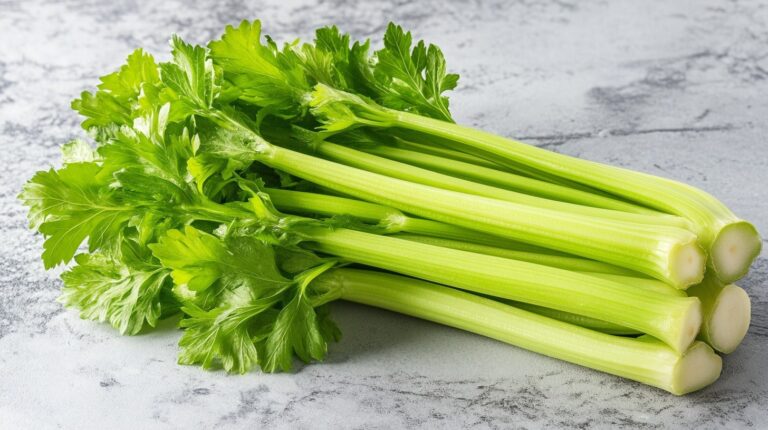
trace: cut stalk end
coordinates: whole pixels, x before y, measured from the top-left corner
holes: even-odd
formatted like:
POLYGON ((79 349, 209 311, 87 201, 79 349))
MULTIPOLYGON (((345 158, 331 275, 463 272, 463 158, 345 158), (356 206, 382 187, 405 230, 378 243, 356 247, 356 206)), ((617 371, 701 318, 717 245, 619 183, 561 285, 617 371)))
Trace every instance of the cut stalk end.
POLYGON ((679 331, 671 330, 667 332, 671 335, 666 339, 662 339, 678 352, 681 353, 687 351, 698 335, 702 324, 703 316, 701 301, 697 298, 688 298, 689 303, 685 308, 680 318, 679 331))
POLYGON ((745 221, 739 221, 725 226, 718 233, 711 247, 711 256, 712 266, 718 278, 724 283, 732 283, 746 274, 753 260, 759 255, 761 248, 761 238, 753 225, 745 221))
POLYGON ((722 368, 722 360, 709 346, 702 342, 696 342, 679 360, 675 366, 671 384, 669 391, 676 395, 683 395, 703 388, 709 385, 719 378, 722 368))
POLYGON ((750 299, 745 290, 733 284, 729 284, 723 288, 715 303, 708 321, 706 321, 703 329, 705 336, 713 348, 718 351, 726 354, 734 351, 745 337, 749 327, 751 316, 751 304, 750 299))
POLYGON ((699 283, 703 280, 706 264, 706 254, 696 241, 692 241, 675 247, 670 254, 669 261, 669 265, 672 269, 670 279, 675 287, 685 289, 692 285, 699 283))

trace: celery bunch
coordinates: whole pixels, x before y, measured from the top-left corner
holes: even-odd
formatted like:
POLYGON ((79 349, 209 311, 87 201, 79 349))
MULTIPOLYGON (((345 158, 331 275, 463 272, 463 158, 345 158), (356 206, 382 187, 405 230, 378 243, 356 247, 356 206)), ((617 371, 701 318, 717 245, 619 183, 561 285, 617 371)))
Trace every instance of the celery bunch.
POLYGON ((85 92, 73 103, 94 143, 77 140, 63 146, 63 167, 34 174, 19 196, 29 208, 30 225, 45 237, 43 260, 46 268, 75 261, 63 274, 62 303, 80 310, 82 317, 109 323, 123 334, 136 334, 168 316, 181 314, 180 363, 243 373, 257 367, 267 372, 291 370, 295 356, 306 362, 322 360, 340 333, 330 318, 327 304, 336 299, 350 300, 441 323, 681 394, 702 388, 718 378, 722 362, 713 349, 727 354, 738 346, 749 324, 749 297, 732 282, 744 274, 762 244, 754 228, 705 192, 668 180, 553 153, 453 123, 445 93, 455 87, 459 76, 448 73, 440 48, 418 42, 396 25, 388 26, 381 49, 372 52, 368 41, 356 42, 333 26, 318 29, 313 43, 293 42, 282 47, 262 35, 259 21, 243 22, 203 48, 172 37, 172 61, 160 63, 139 48, 117 72, 102 77, 97 92, 85 92), (87 252, 77 253, 87 240, 87 252))

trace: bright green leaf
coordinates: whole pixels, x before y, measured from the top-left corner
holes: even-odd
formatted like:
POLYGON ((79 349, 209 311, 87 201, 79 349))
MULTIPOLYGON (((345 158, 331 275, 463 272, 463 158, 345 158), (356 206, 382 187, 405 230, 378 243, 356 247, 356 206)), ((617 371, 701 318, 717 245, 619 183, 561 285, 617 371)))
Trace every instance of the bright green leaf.
POLYGON ((109 186, 111 179, 103 176, 101 167, 92 163, 71 163, 60 169, 38 172, 24 187, 20 197, 24 204, 30 208, 28 217, 33 228, 37 228, 46 238, 44 245, 43 261, 47 268, 69 261, 73 256, 82 242, 89 237, 90 249, 94 250, 108 245, 121 237, 123 227, 134 213, 134 208, 123 204, 120 200, 117 191, 109 186))
POLYGON ((66 306, 79 309, 81 317, 85 319, 107 322, 123 334, 136 334, 146 325, 154 327, 162 314, 161 291, 166 284, 169 271, 158 266, 150 266, 146 264, 130 264, 119 256, 111 256, 103 253, 79 254, 75 259, 77 264, 61 275, 64 282, 60 299, 66 306))

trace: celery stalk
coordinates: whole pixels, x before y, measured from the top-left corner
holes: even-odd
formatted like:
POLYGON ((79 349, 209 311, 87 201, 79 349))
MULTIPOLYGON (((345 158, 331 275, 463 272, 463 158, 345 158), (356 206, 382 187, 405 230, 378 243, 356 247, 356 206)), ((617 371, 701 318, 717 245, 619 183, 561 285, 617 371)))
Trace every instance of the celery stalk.
POLYGON ((631 285, 635 288, 640 288, 647 291, 652 291, 664 294, 682 297, 686 296, 686 292, 672 287, 660 281, 644 277, 640 274, 608 264, 600 262, 567 255, 555 255, 543 253, 536 250, 516 249, 509 249, 465 242, 437 237, 430 237, 406 233, 394 235, 395 237, 426 244, 522 261, 578 272, 601 278, 631 285))
MULTIPOLYGON (((540 254, 558 254, 555 251, 487 234, 477 231, 435 221, 410 217, 398 210, 390 207, 348 198, 308 192, 268 188, 264 190, 269 194, 272 203, 280 210, 296 214, 308 215, 313 214, 325 216, 346 215, 383 227, 385 233, 399 233, 450 239, 463 243, 467 242, 485 245, 490 247, 533 252, 540 254)), ((603 263, 596 262, 620 272, 633 272, 603 263)))
POLYGON ((317 228, 308 228, 302 232, 305 239, 304 246, 312 250, 327 253, 350 261, 400 273, 495 297, 524 302, 584 315, 638 330, 660 339, 679 352, 685 351, 697 334, 701 321, 699 299, 688 297, 679 297, 642 290, 610 280, 541 265, 413 242, 406 240, 345 229, 330 230, 317 228))
POLYGON ((637 381, 680 395, 700 389, 714 382, 719 377, 722 361, 705 343, 695 342, 681 355, 655 339, 612 336, 562 322, 494 301, 460 291, 401 276, 362 270, 334 269, 313 280, 313 286, 322 289, 339 290, 342 299, 385 309, 446 325, 478 334, 545 355, 637 381))
MULTIPOLYGON (((706 277, 703 282, 684 291, 673 288, 660 281, 636 277, 641 275, 604 263, 569 256, 541 254, 535 251, 507 249, 447 239, 409 234, 399 234, 395 237, 428 244, 518 260, 570 270, 629 285, 633 287, 669 295, 698 297, 702 303, 703 322, 698 338, 707 343, 716 350, 723 353, 733 352, 743 339, 748 329, 750 321, 750 298, 743 289, 733 284, 724 285, 713 277, 706 277)), ((613 334, 631 334, 635 331, 613 324, 578 315, 538 306, 525 304, 522 307, 533 312, 596 330, 613 334)))
POLYGON ((608 197, 608 194, 595 188, 545 172, 538 170, 527 165, 515 162, 495 154, 469 147, 452 148, 457 147, 453 139, 440 137, 402 128, 386 130, 388 134, 397 136, 396 146, 403 147, 437 155, 447 156, 457 153, 466 154, 469 158, 462 157, 456 159, 493 168, 500 168, 513 173, 535 179, 595 194, 601 194, 608 197), (411 142, 419 142, 420 147, 416 148, 411 142), (436 152, 435 147, 445 152, 436 152))
POLYGON ((643 276, 636 272, 598 261, 565 255, 555 255, 538 252, 537 250, 522 249, 491 246, 483 244, 472 243, 451 238, 426 236, 417 234, 402 233, 394 235, 395 237, 426 244, 505 258, 539 264, 562 269, 583 272, 590 272, 596 274, 610 274, 630 276, 643 276))
POLYGON ((502 168, 502 166, 490 160, 472 155, 468 153, 450 149, 443 146, 429 145, 401 139, 397 139, 397 143, 398 147, 407 150, 459 161, 469 164, 494 169, 502 168))
POLYGON ((535 196, 566 202, 588 206, 634 213, 659 214, 659 212, 628 202, 555 184, 500 170, 451 159, 395 147, 381 145, 376 147, 362 148, 365 152, 393 160, 480 183, 520 192, 535 196))
POLYGON ((525 310, 532 313, 570 324, 607 334, 625 336, 634 336, 641 335, 641 332, 614 324, 585 316, 562 311, 541 306, 534 305, 521 302, 507 301, 507 303, 517 308, 525 310))
POLYGON ((690 222, 683 218, 651 211, 638 210, 631 212, 625 211, 629 205, 624 206, 617 204, 614 210, 553 200, 474 182, 360 151, 341 145, 320 141, 313 144, 312 149, 314 153, 333 161, 368 171, 411 182, 464 193, 568 213, 580 214, 604 219, 658 225, 664 225, 690 229, 690 222))
POLYGON ((556 153, 475 129, 414 114, 385 108, 367 99, 320 84, 315 87, 310 103, 313 113, 331 131, 341 130, 354 125, 406 129, 455 143, 457 148, 481 151, 540 172, 593 187, 658 210, 685 217, 695 224, 695 232, 711 256, 710 264, 719 279, 728 284, 744 275, 761 249, 761 240, 753 225, 739 218, 714 197, 701 190, 672 180, 556 153))
POLYGON ((705 256, 699 247, 694 234, 682 228, 597 219, 581 214, 573 214, 481 197, 414 183, 354 168, 293 151, 261 141, 252 155, 256 160, 322 186, 342 193, 389 206, 427 218, 472 229, 625 267, 665 281, 681 289, 698 282, 703 276, 705 256))
POLYGON ((398 234, 394 237, 431 245, 505 258, 553 267, 577 272, 624 284, 630 285, 634 288, 673 296, 686 297, 686 291, 674 288, 660 281, 644 277, 640 274, 601 262, 565 255, 542 254, 534 250, 526 250, 508 249, 464 242, 455 240, 409 234, 398 234))
POLYGON ((630 285, 634 288, 637 288, 646 291, 650 291, 671 296, 683 297, 687 296, 686 292, 672 287, 660 281, 643 277, 638 277, 630 275, 622 275, 607 273, 581 271, 580 273, 630 285))
MULTIPOLYGON (((315 214, 325 216, 348 215, 363 221, 379 225, 387 232, 402 232, 402 225, 406 223, 407 216, 400 211, 394 208, 354 199, 317 193, 270 188, 264 188, 277 209, 288 212, 302 214, 315 214)), ((454 228, 464 230, 458 227, 454 228)))

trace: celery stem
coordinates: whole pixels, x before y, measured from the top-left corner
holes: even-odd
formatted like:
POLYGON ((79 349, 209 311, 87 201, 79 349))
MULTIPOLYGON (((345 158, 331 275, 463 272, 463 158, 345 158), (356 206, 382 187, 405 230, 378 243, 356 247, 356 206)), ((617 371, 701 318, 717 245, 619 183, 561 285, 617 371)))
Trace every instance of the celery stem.
POLYGON ((475 333, 545 355, 637 381, 680 395, 700 389, 714 382, 719 376, 722 365, 720 358, 704 343, 696 342, 681 355, 662 343, 653 339, 612 336, 562 322, 471 294, 406 277, 364 270, 334 269, 320 276, 312 283, 320 288, 341 289, 341 299, 389 310, 475 333))

